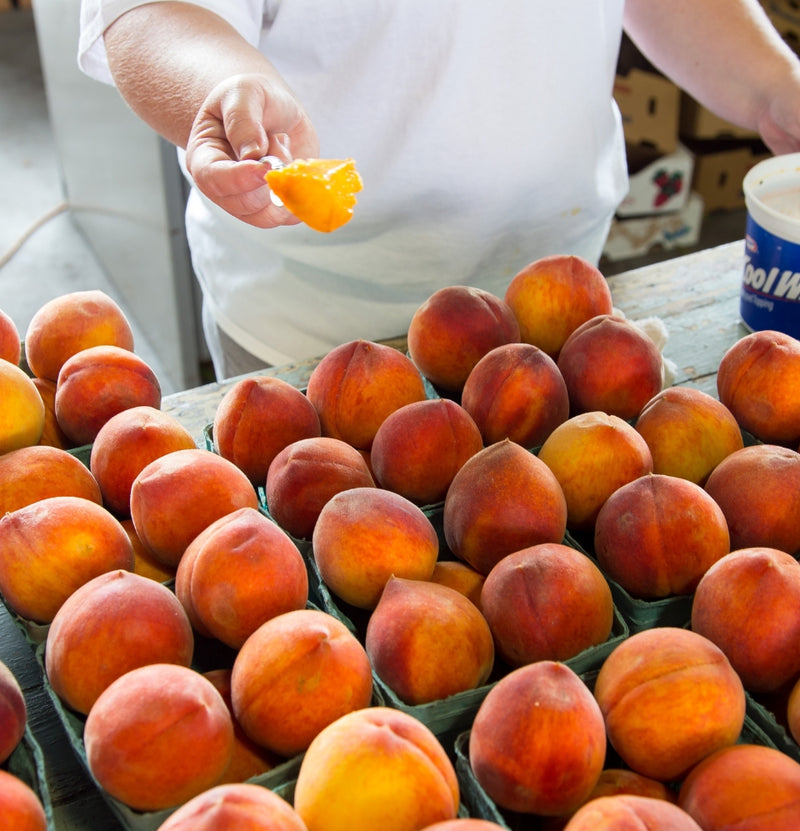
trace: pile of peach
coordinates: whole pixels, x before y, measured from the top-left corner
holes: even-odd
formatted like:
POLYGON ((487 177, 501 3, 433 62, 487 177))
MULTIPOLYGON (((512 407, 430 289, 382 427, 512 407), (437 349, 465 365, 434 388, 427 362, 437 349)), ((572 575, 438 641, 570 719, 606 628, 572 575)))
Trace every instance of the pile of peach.
POLYGON ((468 738, 470 772, 501 810, 560 819, 551 828, 612 828, 620 816, 682 829, 727 827, 714 815, 768 816, 771 828, 800 827, 800 763, 772 748, 740 744, 747 694, 771 697, 791 735, 800 738, 800 524, 800 383, 800 343, 773 331, 746 336, 731 348, 718 369, 719 399, 688 387, 665 387, 662 353, 645 331, 616 312, 601 272, 576 257, 549 257, 532 263, 512 280, 504 299, 464 285, 444 289, 422 304, 409 324, 408 353, 362 339, 336 347, 314 367, 305 393, 267 374, 243 378, 222 396, 213 423, 213 451, 199 448, 178 421, 160 410, 157 381, 141 370, 112 303, 92 292, 60 299, 61 313, 39 316, 24 338, 30 375, 19 369, 21 342, 15 329, 0 324, 0 393, 9 406, 0 416, 0 594, 13 613, 44 628, 46 679, 64 706, 84 720, 84 752, 92 776, 109 795, 138 812, 165 812, 162 829, 241 827, 327 831, 359 825, 407 831, 497 828, 496 822, 458 817, 462 799, 451 750, 416 716, 378 703, 376 677, 412 708, 483 689, 468 738), (610 640, 615 612, 610 582, 644 602, 682 596, 692 598, 690 629, 662 627, 632 634, 606 653, 595 678, 576 675, 569 660, 610 640), (365 628, 357 633, 336 610, 309 605, 310 572, 318 574, 336 602, 364 613, 365 628), (287 800, 247 781, 289 760, 298 777, 287 800), (198 666, 199 641, 219 643, 218 666, 198 666), (55 401, 49 421, 67 440, 48 440, 45 379, 55 401), (88 467, 66 448, 92 443, 88 467), (593 557, 568 544, 571 534, 586 544, 593 557), (90 327, 82 307, 101 309, 90 327), (609 766, 609 747, 623 768, 609 766))

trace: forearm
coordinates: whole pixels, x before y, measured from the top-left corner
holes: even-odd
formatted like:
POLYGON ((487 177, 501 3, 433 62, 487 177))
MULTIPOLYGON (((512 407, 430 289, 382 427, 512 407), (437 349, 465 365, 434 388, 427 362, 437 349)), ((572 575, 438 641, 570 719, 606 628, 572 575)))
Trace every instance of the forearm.
POLYGON ((626 0, 625 27, 631 38, 652 63, 695 98, 722 117, 751 129, 760 128, 774 90, 793 76, 800 79, 798 59, 781 38, 756 0, 626 0))
POLYGON ((282 88, 283 82, 268 60, 239 36, 231 26, 208 10, 183 2, 161 2, 138 7, 123 15, 108 28, 104 38, 110 67, 116 86, 134 112, 160 134, 178 146, 185 147, 195 116, 209 93, 221 80, 240 74, 262 74, 282 88))

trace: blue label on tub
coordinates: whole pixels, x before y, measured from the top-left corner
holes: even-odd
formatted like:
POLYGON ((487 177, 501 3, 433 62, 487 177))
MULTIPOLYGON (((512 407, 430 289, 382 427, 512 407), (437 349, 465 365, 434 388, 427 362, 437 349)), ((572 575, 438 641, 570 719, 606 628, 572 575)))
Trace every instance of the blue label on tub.
POLYGON ((800 245, 776 236, 762 227, 748 215, 745 240, 745 264, 740 306, 740 313, 743 321, 752 331, 777 330, 800 339, 800 245))

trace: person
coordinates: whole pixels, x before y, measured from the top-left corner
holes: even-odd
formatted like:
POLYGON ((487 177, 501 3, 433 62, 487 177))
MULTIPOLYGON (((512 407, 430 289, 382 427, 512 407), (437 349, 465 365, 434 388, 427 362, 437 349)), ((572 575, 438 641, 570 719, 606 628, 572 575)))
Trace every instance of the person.
POLYGON ((622 122, 611 92, 623 30, 652 63, 719 116, 757 131, 775 154, 800 149, 800 65, 756 0, 501 0, 489 8, 469 0, 193 0, 82 0, 79 66, 91 77, 114 84, 136 114, 176 146, 192 186, 186 208, 186 226, 194 270, 202 288, 204 330, 218 379, 319 355, 355 338, 375 340, 404 334, 415 310, 438 288, 452 283, 481 287, 502 297, 511 278, 530 261, 551 254, 575 254, 598 264, 613 215, 628 186, 622 122), (354 158, 364 184, 351 222, 329 234, 313 231, 272 201, 264 179, 267 154, 283 158, 354 158))

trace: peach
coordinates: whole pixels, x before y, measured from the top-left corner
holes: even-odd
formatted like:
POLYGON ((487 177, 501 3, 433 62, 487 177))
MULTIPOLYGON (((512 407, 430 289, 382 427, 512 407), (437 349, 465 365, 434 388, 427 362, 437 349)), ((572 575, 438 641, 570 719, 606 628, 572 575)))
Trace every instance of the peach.
POLYGON ((713 469, 731 453, 744 447, 742 433, 732 413, 719 401, 707 393, 692 387, 673 386, 664 389, 647 402, 635 421, 635 428, 648 444, 653 460, 653 473, 679 476, 702 486, 713 469))
POLYGON ((252 777, 259 776, 271 770, 283 761, 280 757, 249 738, 236 718, 233 710, 231 684, 232 668, 222 668, 203 672, 204 676, 211 682, 221 695, 233 720, 234 736, 234 746, 230 762, 218 784, 245 782, 252 777))
POLYGON ((583 680, 564 663, 542 660, 513 670, 496 683, 479 706, 470 734, 468 755, 473 774, 486 793, 501 808, 522 813, 556 816, 570 813, 584 802, 596 784, 605 760, 606 738, 602 715, 597 703, 583 680))
POLYGON ((36 311, 30 321, 25 334, 25 348, 28 365, 35 376, 57 382, 61 367, 72 355, 86 348, 102 345, 112 345, 131 351, 134 347, 133 333, 129 322, 118 304, 105 292, 98 290, 85 290, 63 294, 48 301, 36 311))
POLYGON ((785 705, 785 721, 790 735, 796 743, 800 744, 800 678, 793 683, 789 690, 785 705))
POLYGON ((728 523, 732 549, 763 546, 779 549, 791 554, 800 553, 800 524, 796 521, 800 511, 800 453, 776 445, 756 444, 735 451, 718 464, 709 476, 704 487, 711 497, 719 504, 728 523))
POLYGON ((229 765, 234 743, 232 719, 222 697, 210 681, 193 669, 177 665, 156 663, 133 669, 113 681, 100 695, 86 718, 83 737, 88 766, 95 781, 112 797, 137 811, 155 811, 175 807, 215 785, 229 765))
POLYGON ((76 443, 68 438, 58 423, 55 411, 55 402, 56 382, 35 377, 32 380, 40 395, 44 404, 45 410, 44 428, 38 444, 57 447, 68 450, 75 447, 76 443))
POLYGON ((692 601, 691 618, 692 629, 715 643, 724 653, 750 693, 773 692, 800 677, 800 656, 797 645, 800 634, 800 562, 781 550, 761 547, 735 550, 708 569, 697 587, 692 601))
POLYGON ((333 496, 321 510, 312 535, 313 556, 323 581, 342 601, 362 609, 374 609, 386 584, 391 576, 427 581, 431 576, 438 557, 439 541, 435 528, 421 508, 398 494, 378 488, 350 488, 333 496))
POLYGON ((409 358, 393 347, 364 340, 355 340, 336 347, 326 354, 309 375, 306 395, 319 414, 322 435, 340 439, 359 449, 369 449, 379 426, 388 415, 403 405, 426 399, 426 392, 422 376, 409 358))
POLYGON ((573 416, 554 430, 541 446, 538 457, 553 473, 565 496, 567 507, 567 526, 571 531, 592 532, 600 509, 611 494, 623 485, 652 471, 652 456, 646 443, 630 424, 615 415, 594 411, 573 416))
POLYGON ((796 446, 800 441, 800 341, 788 335, 776 331, 764 330, 743 337, 727 350, 720 362, 717 375, 717 390, 720 401, 732 412, 740 426, 764 442, 796 446))
POLYGON ((492 821, 471 817, 458 817, 451 820, 446 820, 426 826, 422 831, 496 831, 505 827, 492 821))
POLYGON ((44 445, 31 445, 0 455, 0 515, 10 512, 43 498, 68 495, 81 497, 102 505, 102 496, 97 482, 87 467, 75 456, 63 449, 44 445))
POLYGON ((634 633, 617 645, 604 662, 597 676, 594 693, 604 718, 609 741, 627 767, 647 777, 666 782, 679 778, 712 752, 737 742, 744 723, 746 695, 741 681, 722 651, 710 640, 690 630, 674 627, 659 627, 634 633))
POLYGON ((513 668, 539 660, 568 660, 586 649, 603 643, 610 637, 614 618, 614 603, 609 585, 598 567, 584 553, 560 543, 542 543, 510 554, 499 561, 487 575, 481 595, 481 607, 491 630, 499 655, 513 668))
POLYGON ((461 401, 463 408, 471 415, 479 429, 486 445, 507 438, 527 448, 538 447, 555 427, 569 417, 569 402, 566 384, 554 360, 542 350, 530 344, 515 343, 498 347, 486 354, 474 367, 463 386, 461 401))
POLYGON ((176 567, 168 566, 153 556, 143 544, 136 531, 132 521, 129 517, 119 520, 128 535, 134 551, 134 561, 133 572, 162 583, 174 580, 176 567))
POLYGON ((582 324, 597 315, 611 314, 613 310, 611 292, 603 274, 593 264, 578 256, 557 254, 539 258, 525 267, 513 277, 505 293, 505 300, 511 308, 520 325, 521 340, 539 347, 555 359, 569 335, 582 324))
POLYGON ((453 554, 484 575, 504 556, 522 548, 544 542, 560 542, 564 536, 567 513, 563 492, 551 471, 532 453, 510 440, 503 440, 485 448, 470 459, 455 476, 445 499, 442 521, 445 540, 453 554))
POLYGON ((56 496, 43 499, 0 517, 0 590, 7 605, 21 617, 41 623, 50 623, 60 607, 75 590, 96 576, 112 570, 133 568, 134 556, 130 540, 118 520, 103 507, 90 500, 73 496, 56 496))
POLYGON ((446 586, 460 592, 480 609, 481 605, 481 591, 485 580, 485 576, 462 561, 454 560, 440 560, 436 562, 430 580, 435 583, 446 586))
POLYGON ((800 764, 787 755, 772 747, 745 743, 719 750, 698 764, 688 775, 680 787, 678 803, 704 829, 735 829, 739 831, 793 831, 800 826, 800 764))
POLYGON ((651 338, 641 329, 629 320, 613 314, 595 316, 578 327, 564 343, 559 353, 557 365, 565 381, 569 396, 571 414, 594 411, 602 411, 627 420, 635 418, 650 399, 662 390, 663 374, 661 353, 651 338))
POLYGON ((504 300, 485 290, 469 286, 453 285, 439 289, 417 308, 408 326, 408 351, 412 360, 426 378, 436 387, 444 391, 459 392, 475 364, 488 352, 498 346, 519 341, 520 327, 511 309, 504 300))
POLYGON ((475 605, 455 589, 425 581, 403 579, 393 576, 389 580, 367 624, 365 639, 366 652, 377 675, 401 700, 410 705, 424 704, 479 687, 487 681, 494 665, 494 647, 492 634, 485 618, 475 605))
POLYGON ((323 728, 350 712, 370 705, 372 694, 372 669, 363 646, 343 623, 328 613, 313 608, 285 613, 265 622, 248 638, 235 657, 231 679, 231 699, 235 718, 252 741, 286 758, 303 752, 323 728))
POLYGON ((305 608, 308 598, 308 574, 305 563, 298 549, 286 533, 256 509, 244 507, 218 519, 206 528, 188 545, 176 569, 175 591, 183 606, 192 610, 191 617, 199 619, 202 630, 235 649, 240 648, 246 640, 262 623, 279 614, 305 608))
POLYGON ((196 448, 196 444, 191 434, 176 418, 153 406, 143 405, 129 408, 112 416, 100 428, 93 441, 90 457, 90 468, 100 487, 104 503, 109 510, 121 517, 130 517, 130 491, 135 478, 147 464, 159 457, 176 450, 196 448))
POLYGON ((117 346, 95 346, 83 350, 69 358, 63 365, 58 375, 55 398, 55 413, 60 427, 70 440, 78 444, 92 444, 100 429, 113 415, 135 406, 149 406, 158 410, 161 404, 161 390, 159 381, 150 366, 139 355, 117 346))
POLYGON ((660 474, 646 474, 618 488, 604 503, 597 516, 594 533, 594 551, 598 562, 603 571, 634 597, 648 600, 691 594, 710 566, 730 552, 730 537, 726 519, 720 507, 701 486, 682 478, 660 474))
POLYGON ((270 463, 281 450, 295 441, 321 435, 321 429, 319 417, 315 408, 304 394, 283 379, 267 376, 250 376, 234 382, 218 404, 213 421, 213 440, 215 449, 222 457, 231 461, 245 473, 254 485, 263 486, 270 463))
POLYGON ((454 767, 443 746, 430 729, 414 717, 402 711, 385 707, 370 707, 347 714, 323 729, 311 744, 301 762, 294 794, 294 807, 310 831, 349 831, 354 828, 372 828, 384 831, 414 831, 438 821, 454 819, 458 813, 460 792, 454 767))
POLYGON ((45 407, 41 397, 32 380, 17 366, 7 361, 0 361, 0 399, 2 403, 0 410, 0 454, 39 443, 45 425, 45 407))
POLYGON ((0 661, 0 764, 5 763, 22 740, 27 723, 27 710, 25 698, 19 683, 8 665, 0 661))
POLYGON ((370 452, 371 468, 379 485, 400 494, 415 503, 424 505, 442 501, 453 478, 467 460, 484 447, 481 432, 467 411, 453 400, 440 398, 421 401, 405 405, 389 415, 377 430, 370 452))
POLYGON ((0 309, 0 359, 7 361, 16 366, 19 366, 22 356, 22 347, 20 335, 16 324, 9 314, 0 309))
POLYGON ((189 620, 174 594, 165 586, 129 571, 116 570, 94 578, 74 591, 54 616, 47 633, 45 656, 45 668, 50 685, 62 701, 78 713, 87 714, 102 691, 128 670, 151 663, 170 663, 189 666, 193 657, 194 639, 189 620))
POLYGON ((664 783, 650 778, 625 768, 605 768, 601 773, 597 783, 590 796, 589 800, 602 796, 625 794, 664 800, 672 802, 677 802, 677 792, 664 783))
POLYGON ((639 829, 669 829, 669 831, 702 831, 700 826, 690 815, 673 803, 650 797, 626 794, 599 797, 592 800, 577 811, 565 826, 564 831, 639 831, 639 829))
POLYGON ((249 480, 233 463, 208 450, 194 448, 174 451, 149 462, 134 479, 131 487, 130 510, 135 529, 143 544, 157 559, 170 566, 177 566, 183 553, 191 541, 214 521, 242 507, 258 508, 257 494, 249 480))
POLYGON ((49 826, 46 812, 39 796, 30 786, 13 774, 5 770, 0 770, 0 824, 4 828, 16 831, 48 831, 49 826))
POLYGON ((158 827, 157 831, 235 831, 308 831, 291 805, 279 795, 259 785, 247 783, 228 783, 218 785, 194 797, 175 811, 158 827))
POLYGON ((297 539, 310 539, 320 512, 329 499, 341 491, 356 487, 375 487, 374 478, 363 455, 344 441, 328 437, 319 437, 300 440, 289 445, 277 454, 268 471, 265 486, 267 506, 271 515, 280 526, 297 539))

